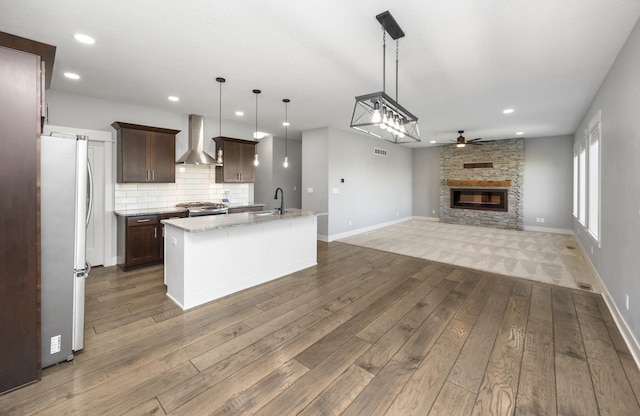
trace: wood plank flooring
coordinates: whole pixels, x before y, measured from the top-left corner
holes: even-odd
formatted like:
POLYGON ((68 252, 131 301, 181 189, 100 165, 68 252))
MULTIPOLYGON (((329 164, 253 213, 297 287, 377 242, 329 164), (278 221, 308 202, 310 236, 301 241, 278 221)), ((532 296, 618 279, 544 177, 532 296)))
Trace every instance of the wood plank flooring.
MULTIPOLYGON (((319 265, 185 312, 176 307, 165 295, 162 265, 122 273, 118 268, 94 268, 86 286, 86 348, 71 361, 43 370, 43 381, 0 397, 0 415, 166 415, 614 415, 639 415, 640 373, 600 295, 496 275, 340 243, 318 243, 319 265)), ((216 278, 214 264, 210 278, 216 278)))

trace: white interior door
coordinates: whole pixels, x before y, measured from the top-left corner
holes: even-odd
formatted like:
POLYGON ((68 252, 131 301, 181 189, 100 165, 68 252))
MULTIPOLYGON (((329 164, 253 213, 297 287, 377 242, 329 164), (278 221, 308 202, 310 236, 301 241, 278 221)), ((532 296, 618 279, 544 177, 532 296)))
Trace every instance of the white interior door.
POLYGON ((101 142, 89 140, 88 153, 88 159, 92 169, 93 175, 93 209, 87 226, 86 241, 86 260, 93 266, 104 265, 104 221, 105 217, 104 206, 105 183, 104 154, 104 142, 101 142))

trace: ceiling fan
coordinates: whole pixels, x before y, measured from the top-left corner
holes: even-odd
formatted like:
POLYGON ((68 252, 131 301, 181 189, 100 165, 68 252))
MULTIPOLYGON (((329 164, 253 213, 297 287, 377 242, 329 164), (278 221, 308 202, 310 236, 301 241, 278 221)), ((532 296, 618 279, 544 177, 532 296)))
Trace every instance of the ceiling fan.
MULTIPOLYGON (((459 135, 457 139, 456 140, 456 147, 464 147, 468 144, 475 145, 482 145, 482 142, 479 142, 483 139, 481 138, 477 138, 469 140, 465 140, 467 139, 463 136, 464 131, 462 130, 458 130, 459 135)), ((484 142, 489 142, 494 140, 485 140, 484 142)))

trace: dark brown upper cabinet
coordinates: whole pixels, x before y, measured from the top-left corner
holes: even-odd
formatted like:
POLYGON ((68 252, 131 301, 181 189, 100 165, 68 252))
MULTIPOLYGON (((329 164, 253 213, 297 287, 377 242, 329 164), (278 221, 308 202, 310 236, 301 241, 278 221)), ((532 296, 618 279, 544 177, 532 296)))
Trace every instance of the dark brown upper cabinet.
POLYGON ((253 163, 257 142, 253 141, 223 137, 217 137, 212 139, 216 142, 216 151, 222 147, 223 153, 223 166, 216 166, 215 179, 215 183, 251 183, 255 181, 254 167, 253 163))
POLYGON ((117 183, 175 183, 175 137, 179 130, 175 130, 127 123, 117 121, 111 124, 117 131, 117 183))

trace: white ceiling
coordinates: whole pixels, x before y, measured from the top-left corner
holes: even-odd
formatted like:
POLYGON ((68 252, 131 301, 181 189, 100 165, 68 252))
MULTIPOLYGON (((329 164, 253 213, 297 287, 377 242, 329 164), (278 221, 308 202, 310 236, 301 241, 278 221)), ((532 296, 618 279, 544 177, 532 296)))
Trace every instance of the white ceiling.
MULTIPOLYGON (((244 110, 246 124, 255 125, 255 88, 263 90, 259 98, 259 130, 283 136, 284 98, 289 98, 290 136, 300 136, 301 131, 329 125, 348 129, 355 96, 382 90, 382 31, 374 16, 388 9, 406 34, 400 41, 399 102, 418 117, 424 146, 434 139, 441 143, 456 139, 458 129, 466 130, 466 138, 500 139, 514 137, 516 131, 524 131, 524 138, 572 134, 640 15, 640 0, 439 0, 366 1, 254 0, 121 0, 99 1, 75 0, 22 0, 0 2, 0 30, 57 46, 52 88, 104 99, 155 107, 185 115, 193 113, 218 120, 218 75, 226 78, 222 93, 223 120, 236 121, 235 110, 244 110), (97 39, 93 46, 80 45, 72 36, 79 31, 97 39), (68 70, 82 75, 80 81, 67 80, 62 74, 68 70), (177 104, 167 101, 169 94, 181 97, 177 104), (506 107, 516 109, 512 115, 501 114, 506 107)), ((387 94, 395 96, 395 41, 387 40, 387 94)))

